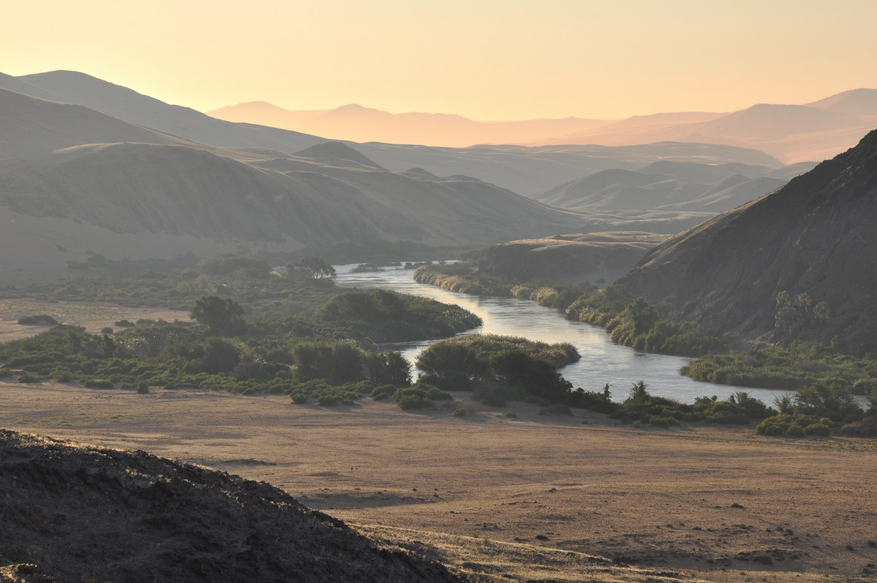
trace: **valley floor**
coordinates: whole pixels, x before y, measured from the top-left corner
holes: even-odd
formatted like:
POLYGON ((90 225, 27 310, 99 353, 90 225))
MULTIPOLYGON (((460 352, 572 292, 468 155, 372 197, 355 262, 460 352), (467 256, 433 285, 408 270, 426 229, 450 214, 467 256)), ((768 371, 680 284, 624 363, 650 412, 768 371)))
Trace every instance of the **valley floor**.
POLYGON ((115 448, 139 449, 269 482, 284 489, 305 504, 341 518, 369 535, 420 549, 481 580, 638 581, 678 578, 718 581, 846 579, 877 571, 877 548, 868 545, 877 538, 877 484, 874 480, 877 441, 856 439, 787 440, 755 436, 752 428, 681 427, 670 430, 635 429, 582 410, 569 417, 543 417, 535 406, 516 403, 500 410, 487 408, 459 392, 454 402, 425 413, 405 413, 391 403, 365 400, 353 407, 293 406, 285 396, 246 397, 213 392, 156 390, 147 395, 53 384, 23 385, 0 381, 0 427, 115 448), (452 417, 452 410, 466 407, 466 417, 452 417), (517 417, 503 416, 510 409, 517 417))

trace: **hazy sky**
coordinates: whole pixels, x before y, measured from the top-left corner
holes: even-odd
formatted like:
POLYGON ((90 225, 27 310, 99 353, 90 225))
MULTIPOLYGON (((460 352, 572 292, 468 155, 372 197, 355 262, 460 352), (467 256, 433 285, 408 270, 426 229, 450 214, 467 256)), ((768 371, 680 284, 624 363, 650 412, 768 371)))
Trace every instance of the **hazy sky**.
POLYGON ((855 87, 877 87, 877 0, 217 0, 5 0, 2 13, 5 26, 0 39, 0 72, 16 75, 60 69, 79 70, 170 102, 205 110, 246 101, 264 100, 289 109, 326 109, 353 102, 394 112, 420 111, 457 113, 482 120, 577 116, 615 118, 666 111, 733 111, 759 102, 804 103, 855 87))

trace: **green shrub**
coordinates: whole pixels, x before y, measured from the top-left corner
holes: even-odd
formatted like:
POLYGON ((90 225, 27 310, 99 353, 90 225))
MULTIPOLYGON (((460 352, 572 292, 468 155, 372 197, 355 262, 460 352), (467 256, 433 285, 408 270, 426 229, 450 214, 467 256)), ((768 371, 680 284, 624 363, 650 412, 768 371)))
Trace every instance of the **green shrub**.
POLYGON ((831 427, 826 424, 818 423, 820 424, 811 424, 804 427, 804 434, 808 436, 812 436, 827 437, 831 436, 831 427))
POLYGON ((57 320, 53 317, 49 315, 41 314, 43 315, 29 316, 20 318, 17 323, 21 325, 40 326, 57 326, 58 324, 57 320))
POLYGON ((110 381, 105 379, 89 379, 83 384, 86 388, 109 389, 114 388, 114 384, 110 381))
POLYGON ((396 403, 399 408, 405 411, 415 409, 430 408, 434 406, 431 401, 417 395, 408 395, 396 400, 396 403))
POLYGON ((56 368, 51 371, 50 376, 55 380, 60 383, 66 383, 70 382, 73 378, 72 373, 68 369, 62 368, 56 368))
POLYGON ((121 319, 123 320, 116 321, 113 326, 127 328, 135 327, 135 324, 126 319, 121 319))
POLYGON ((507 403, 505 399, 500 395, 494 392, 489 392, 483 396, 481 400, 482 404, 492 407, 505 407, 507 403))
POLYGON ((563 402, 571 407, 585 409, 599 413, 610 414, 617 410, 619 405, 610 400, 609 385, 607 384, 602 392, 590 391, 585 391, 580 387, 571 392, 564 400, 563 402))
POLYGON ((137 384, 136 391, 137 394, 149 394, 150 392, 149 386, 146 382, 142 381, 137 384))
POLYGON ((465 408, 457 408, 453 411, 452 416, 457 417, 465 417, 467 413, 465 408))
POLYGON ((24 373, 19 376, 17 380, 18 383, 33 383, 39 381, 38 377, 27 373, 24 373))
POLYGON ((517 416, 517 414, 515 412, 511 411, 506 411, 503 415, 503 417, 510 418, 516 418, 517 416))
POLYGON ((649 424, 654 427, 667 428, 672 426, 679 425, 679 421, 672 417, 651 417, 649 420, 649 424))
POLYGON ((786 430, 786 435, 790 437, 797 438, 801 438, 805 437, 805 429, 796 423, 792 423, 786 430))
POLYGON ((317 400, 317 405, 322 406, 334 406, 338 404, 338 400, 334 397, 330 395, 322 395, 317 400))
POLYGON ((451 393, 440 389, 435 387, 434 387, 427 390, 426 394, 426 398, 433 401, 450 401, 454 399, 451 393))
POLYGON ((763 420, 756 428, 756 434, 770 436, 786 436, 798 438, 808 436, 828 436, 831 432, 831 421, 827 419, 820 421, 813 417, 804 415, 779 414, 763 420))
POLYGON ((114 329, 111 327, 105 327, 101 329, 101 333, 104 334, 111 335, 114 333, 114 329))
POLYGON ((766 553, 757 553, 752 556, 752 560, 760 563, 766 565, 772 565, 774 561, 770 555, 766 553))
POLYGON ((12 370, 4 368, 0 368, 0 378, 7 378, 11 377, 15 374, 12 370))
POLYGON ((427 397, 427 392, 423 389, 415 387, 399 388, 394 395, 394 400, 401 410, 406 410, 428 408, 433 406, 432 402, 427 397))
POLYGON ((391 385, 381 385, 383 386, 376 387, 372 390, 371 394, 372 400, 381 400, 389 397, 394 395, 397 389, 397 388, 391 385))
POLYGON ((308 395, 299 392, 295 392, 290 395, 291 400, 295 404, 303 404, 308 403, 309 399, 308 395))
POLYGON ((568 405, 561 403, 556 403, 558 404, 553 404, 546 407, 542 407, 539 412, 540 415, 572 415, 572 411, 568 405))

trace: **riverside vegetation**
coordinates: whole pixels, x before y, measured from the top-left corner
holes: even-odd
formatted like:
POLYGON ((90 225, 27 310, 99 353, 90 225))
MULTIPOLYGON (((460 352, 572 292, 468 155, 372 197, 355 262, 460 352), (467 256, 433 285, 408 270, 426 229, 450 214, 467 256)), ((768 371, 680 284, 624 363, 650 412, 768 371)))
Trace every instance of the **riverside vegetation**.
MULTIPOLYGON (((118 333, 88 334, 83 328, 60 324, 35 337, 0 344, 0 377, 15 378, 20 382, 37 382, 48 379, 95 388, 126 388, 148 393, 150 387, 195 387, 249 394, 261 392, 291 395, 297 403, 315 399, 325 404, 348 402, 379 387, 410 385, 410 366, 399 354, 378 350, 379 343, 448 337, 481 324, 480 318, 459 307, 382 290, 344 290, 333 285, 333 268, 319 259, 305 258, 289 263, 282 273, 275 272, 267 263, 246 253, 225 254, 194 263, 187 257, 173 262, 151 262, 145 270, 142 262, 109 262, 93 254, 88 275, 69 285, 28 289, 48 300, 111 301, 122 304, 188 308, 194 322, 118 321, 118 333)), ((6 289, 7 297, 23 292, 6 289)))
MULTIPOLYGON (((478 273, 472 263, 422 266, 415 273, 416 281, 463 293, 518 297, 563 310, 567 318, 604 327, 614 343, 649 352, 694 357, 680 372, 699 381, 759 388, 772 388, 795 391, 795 395, 776 402, 779 412, 773 410, 739 409, 740 403, 756 402, 743 393, 725 402, 702 397, 692 406, 667 403, 640 395, 624 405, 631 411, 623 413, 601 393, 577 391, 577 398, 569 397, 565 403, 616 415, 623 419, 665 425, 684 420, 708 419, 718 422, 746 422, 775 415, 759 426, 759 433, 769 435, 805 435, 821 435, 833 423, 854 434, 877 434, 877 360, 872 353, 848 354, 837 339, 831 346, 790 340, 786 345, 757 344, 740 352, 731 351, 734 340, 729 334, 719 337, 706 335, 695 322, 673 322, 665 306, 653 306, 644 299, 632 297, 622 286, 616 285, 600 290, 583 283, 578 288, 534 282, 513 282, 478 273), (866 396, 871 406, 867 414, 856 403, 853 394, 866 396)), ((825 305, 810 306, 809 298, 792 298, 784 291, 777 296, 777 333, 788 331, 790 321, 815 325, 829 318, 825 305)))

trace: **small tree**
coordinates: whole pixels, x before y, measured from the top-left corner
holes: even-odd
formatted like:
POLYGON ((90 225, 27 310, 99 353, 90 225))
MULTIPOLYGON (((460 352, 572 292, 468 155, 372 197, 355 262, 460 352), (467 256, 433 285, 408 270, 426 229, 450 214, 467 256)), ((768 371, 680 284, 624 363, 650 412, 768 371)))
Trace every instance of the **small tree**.
POLYGON ((807 293, 799 294, 795 300, 795 307, 800 307, 806 312, 809 310, 812 304, 812 301, 810 297, 807 293))
POLYGON ((289 276, 294 278, 296 273, 308 273, 312 279, 334 278, 337 275, 335 270, 328 262, 316 257, 304 257, 295 262, 292 262, 287 265, 287 272, 289 276))
POLYGON ((792 302, 791 295, 787 291, 783 290, 777 294, 776 298, 776 302, 778 306, 791 306, 792 302))
POLYGON ((244 309, 235 301, 229 298, 224 299, 211 295, 201 297, 196 300, 190 311, 190 318, 207 327, 211 335, 232 336, 242 333, 246 325, 243 319, 244 309))
POLYGON ((432 344, 419 354, 415 363, 418 368, 426 372, 441 377, 462 374, 470 378, 487 374, 489 367, 488 363, 477 355, 470 347, 451 341, 440 341, 432 344))
POLYGON ((647 390, 647 386, 642 379, 639 381, 635 382, 631 388, 629 398, 631 400, 644 400, 649 398, 650 396, 647 390))
POLYGON ((861 411, 848 387, 842 385, 817 382, 809 387, 797 389, 795 396, 796 412, 822 417, 827 417, 835 421, 840 421, 851 415, 860 414, 861 411))
POLYGON ((201 364, 203 371, 211 374, 231 372, 240 362, 240 354, 237 348, 229 341, 217 337, 207 338, 203 345, 203 355, 201 359, 201 364))
POLYGON ((494 354, 490 359, 490 363, 497 375, 503 378, 511 385, 521 387, 532 395, 546 399, 554 404, 563 400, 570 393, 572 386, 570 382, 564 379, 556 369, 553 363, 547 360, 531 356, 522 350, 511 349, 494 354))

